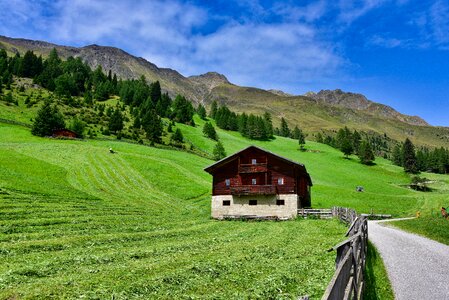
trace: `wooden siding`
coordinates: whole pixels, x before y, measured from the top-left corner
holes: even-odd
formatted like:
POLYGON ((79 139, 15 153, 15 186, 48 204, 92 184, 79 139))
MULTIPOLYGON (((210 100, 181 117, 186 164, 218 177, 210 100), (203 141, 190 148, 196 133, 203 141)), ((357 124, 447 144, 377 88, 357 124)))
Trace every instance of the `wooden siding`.
POLYGON ((276 194, 297 194, 302 198, 308 198, 308 174, 301 173, 299 169, 294 167, 286 161, 279 159, 274 155, 257 149, 251 151, 242 152, 232 160, 219 167, 214 171, 213 178, 213 195, 224 195, 241 194, 241 191, 248 191, 247 195, 261 195, 269 193, 272 194, 274 190, 276 194), (279 184, 279 178, 283 178, 283 184, 279 184), (226 186, 226 179, 229 179, 230 185, 226 186), (256 164, 252 164, 252 159, 256 159, 256 164), (256 179, 256 185, 253 184, 253 179, 256 179))

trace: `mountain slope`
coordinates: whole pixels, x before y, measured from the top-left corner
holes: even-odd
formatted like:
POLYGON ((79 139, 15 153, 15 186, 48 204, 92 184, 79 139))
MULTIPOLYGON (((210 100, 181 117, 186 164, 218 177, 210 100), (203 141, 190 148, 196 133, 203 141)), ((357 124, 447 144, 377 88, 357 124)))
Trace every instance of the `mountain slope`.
POLYGON ((429 126, 428 122, 417 116, 410 116, 401 114, 389 106, 374 102, 367 99, 364 95, 355 93, 345 92, 339 89, 334 90, 322 90, 317 93, 311 92, 307 93, 306 96, 316 100, 321 103, 337 106, 344 107, 355 110, 363 111, 373 115, 398 120, 412 125, 425 126, 429 126))
POLYGON ((230 83, 224 75, 212 72, 197 76, 185 77, 175 70, 164 68, 160 68, 142 58, 135 57, 117 48, 94 45, 79 48, 55 45, 51 43, 21 39, 14 39, 0 36, 0 47, 5 49, 11 54, 31 50, 46 57, 54 47, 63 58, 72 56, 81 58, 93 68, 101 65, 106 72, 110 70, 122 78, 138 78, 143 75, 151 81, 159 80, 163 89, 171 95, 182 94, 195 103, 209 104, 215 100, 238 112, 250 112, 263 113, 268 110, 273 116, 274 125, 278 125, 281 117, 286 117, 291 127, 297 125, 310 134, 320 131, 331 132, 345 126, 355 129, 380 134, 385 134, 398 141, 402 141, 407 137, 418 145, 445 146, 449 143, 449 128, 431 126, 419 117, 409 116, 401 114, 392 108, 369 100, 361 94, 346 93, 339 90, 314 93, 309 93, 303 96, 294 96, 278 91, 273 90, 267 91, 260 89, 248 87, 241 87, 230 83))

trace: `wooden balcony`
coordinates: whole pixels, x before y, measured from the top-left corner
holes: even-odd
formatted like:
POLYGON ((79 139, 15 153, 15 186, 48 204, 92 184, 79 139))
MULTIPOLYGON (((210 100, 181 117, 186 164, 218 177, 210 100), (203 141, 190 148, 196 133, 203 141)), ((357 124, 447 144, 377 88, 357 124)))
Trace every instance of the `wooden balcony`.
POLYGON ((277 194, 277 191, 276 186, 272 185, 244 185, 240 186, 237 186, 231 187, 231 194, 234 195, 238 196, 251 195, 273 195, 277 194))
POLYGON ((239 167, 239 173, 261 173, 266 172, 268 171, 267 164, 265 163, 259 163, 257 164, 240 164, 239 167))

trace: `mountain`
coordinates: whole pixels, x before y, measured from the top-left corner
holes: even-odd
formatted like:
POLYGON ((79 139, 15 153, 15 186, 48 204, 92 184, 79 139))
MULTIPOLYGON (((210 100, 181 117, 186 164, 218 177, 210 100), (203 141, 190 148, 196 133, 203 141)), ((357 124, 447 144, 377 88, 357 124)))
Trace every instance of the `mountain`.
POLYGON ((167 68, 161 68, 143 58, 134 56, 118 48, 94 45, 79 47, 61 46, 41 41, 37 41, 0 36, 0 48, 4 48, 12 55, 16 53, 22 53, 31 50, 46 57, 54 47, 62 58, 66 58, 70 56, 79 57, 94 69, 100 64, 105 72, 111 71, 124 79, 144 77, 151 81, 159 80, 163 89, 173 96, 179 93, 185 96, 193 102, 207 105, 214 101, 227 105, 232 109, 238 112, 257 113, 261 114, 267 111, 272 114, 275 126, 280 124, 280 117, 285 117, 291 127, 297 125, 308 133, 315 133, 320 131, 333 132, 344 126, 355 129, 384 135, 401 142, 407 137, 417 144, 436 146, 447 146, 449 142, 449 128, 431 126, 421 118, 402 114, 388 106, 368 100, 364 95, 345 92, 338 90, 331 91, 325 90, 315 93, 311 92, 301 96, 295 96, 276 90, 266 90, 250 87, 242 87, 231 83, 224 75, 214 72, 210 72, 201 75, 186 77, 175 70, 167 68))
POLYGON ((429 126, 428 122, 417 116, 410 116, 401 114, 389 106, 374 102, 367 99, 364 95, 350 92, 344 92, 339 89, 334 90, 322 90, 317 93, 311 92, 304 95, 325 104, 333 105, 366 112, 375 116, 383 117, 398 120, 412 125, 425 126, 429 126))

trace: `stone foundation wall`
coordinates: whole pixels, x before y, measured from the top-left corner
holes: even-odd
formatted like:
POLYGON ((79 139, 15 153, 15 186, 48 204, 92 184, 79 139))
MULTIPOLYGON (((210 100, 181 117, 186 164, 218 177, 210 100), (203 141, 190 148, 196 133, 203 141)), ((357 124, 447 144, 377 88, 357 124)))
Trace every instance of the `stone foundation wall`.
POLYGON ((225 216, 249 216, 247 215, 256 216, 275 216, 281 218, 293 218, 297 216, 298 202, 298 195, 294 194, 279 194, 281 195, 265 196, 236 196, 228 195, 212 196, 211 211, 213 218, 221 219, 225 216), (257 200, 257 205, 249 205, 249 200, 257 200), (276 205, 277 200, 284 200, 284 205, 276 205), (230 201, 230 206, 225 206, 223 205, 223 201, 230 201))

